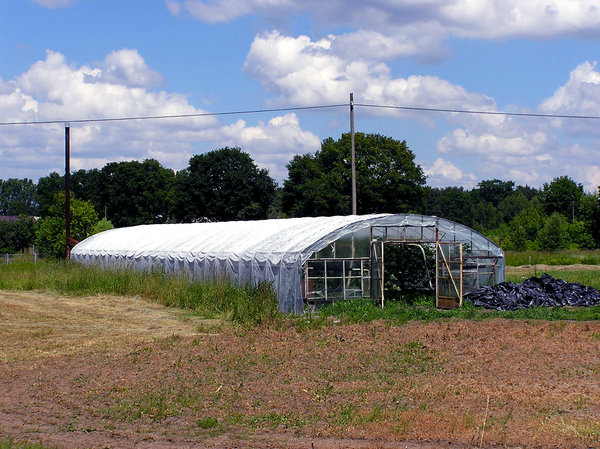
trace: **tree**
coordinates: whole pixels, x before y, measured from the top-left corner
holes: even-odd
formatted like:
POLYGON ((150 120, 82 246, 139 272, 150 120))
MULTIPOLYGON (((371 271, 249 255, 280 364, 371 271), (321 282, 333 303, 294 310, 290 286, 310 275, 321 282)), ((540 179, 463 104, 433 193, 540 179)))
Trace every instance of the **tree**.
POLYGON ((433 215, 455 221, 470 227, 475 226, 475 209, 472 202, 470 193, 466 191, 461 187, 447 187, 442 189, 436 188, 426 188, 425 203, 425 213, 429 215, 433 215))
POLYGON ((542 250, 552 251, 566 249, 571 242, 569 232, 569 224, 566 217, 557 212, 555 212, 544 220, 544 223, 538 234, 539 248, 542 250))
POLYGON ((546 218, 540 208, 534 204, 529 204, 511 220, 508 226, 504 225, 500 225, 501 233, 501 239, 500 243, 504 249, 518 251, 539 249, 539 244, 538 235, 545 222, 546 218))
MULTIPOLYGON (((66 201, 64 193, 61 192, 56 195, 53 203, 50 207, 48 216, 40 220, 36 240, 36 244, 38 251, 52 257, 59 258, 65 257, 66 240, 65 217, 65 203, 66 201)), ((70 233, 71 237, 78 241, 82 241, 93 233, 94 228, 98 222, 98 217, 91 203, 71 197, 71 226, 70 233)))
POLYGON ((239 148, 226 147, 203 154, 193 156, 190 160, 187 169, 178 172, 175 184, 173 204, 173 214, 178 221, 190 222, 205 219, 221 221, 259 219, 266 219, 274 196, 276 185, 266 169, 259 169, 250 156, 239 148))
POLYGON ((593 237, 595 247, 600 247, 600 198, 594 194, 585 194, 580 203, 580 212, 581 218, 585 225, 585 231, 593 237))
POLYGON ((65 188, 65 182, 64 177, 55 172, 51 172, 48 176, 40 178, 38 181, 36 197, 38 205, 38 213, 40 217, 45 217, 49 214, 49 210, 53 203, 56 195, 60 192, 64 192, 65 188))
MULTIPOLYGON (((377 134, 355 133, 356 162, 357 204, 358 213, 397 212, 408 212, 422 209, 424 192, 425 177, 421 168, 414 161, 414 155, 404 141, 400 141, 377 134)), ((328 138, 322 142, 321 150, 312 155, 295 156, 288 165, 288 178, 284 183, 282 201, 283 212, 293 216, 308 216, 346 214, 351 213, 351 147, 350 134, 343 134, 338 141, 328 138)))
POLYGON ((0 253, 6 253, 11 254, 19 252, 29 247, 33 244, 34 238, 35 220, 29 216, 21 215, 18 220, 13 222, 5 221, 0 221, 0 253))
POLYGON ((129 226, 141 224, 164 223, 168 221, 170 204, 175 176, 173 170, 162 167, 160 163, 152 158, 144 161, 113 162, 106 165, 100 170, 99 179, 93 182, 103 185, 101 195, 96 196, 94 201, 97 207, 106 206, 108 216, 115 227, 129 226))
POLYGON ((501 201, 505 199, 508 195, 512 193, 514 189, 514 181, 502 181, 498 179, 491 180, 484 180, 478 183, 478 187, 472 191, 478 202, 484 202, 491 203, 495 208, 499 205, 501 201))
POLYGON ((92 231, 91 235, 92 235, 112 229, 114 229, 114 225, 110 221, 105 218, 103 218, 97 222, 92 231))
POLYGON ((545 212, 548 216, 555 212, 559 213, 571 220, 579 215, 580 203, 584 195, 583 186, 574 182, 569 176, 563 176, 554 179, 550 184, 546 183, 544 184, 540 195, 545 212))
POLYGON ((72 194, 79 199, 91 202, 99 216, 104 216, 105 208, 104 200, 105 194, 105 187, 100 170, 96 169, 87 170, 81 169, 71 174, 71 190, 72 194))
POLYGON ((37 211, 36 196, 36 187, 32 180, 26 178, 24 179, 11 178, 4 181, 0 179, 0 215, 9 215, 13 216, 26 215, 31 216, 35 215, 37 211))
POLYGON ((515 216, 528 206, 529 202, 525 194, 521 191, 514 191, 509 194, 503 199, 500 202, 497 207, 498 213, 502 222, 507 223, 511 221, 515 216))

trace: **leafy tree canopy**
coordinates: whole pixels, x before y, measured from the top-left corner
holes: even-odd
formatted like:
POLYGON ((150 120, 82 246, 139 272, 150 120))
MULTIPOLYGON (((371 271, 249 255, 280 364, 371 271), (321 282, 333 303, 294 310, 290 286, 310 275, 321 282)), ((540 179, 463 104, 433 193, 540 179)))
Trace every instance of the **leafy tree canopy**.
POLYGON ((99 174, 93 173, 94 178, 92 182, 94 189, 90 199, 102 210, 106 206, 107 214, 113 224, 118 227, 142 224, 163 223, 167 222, 173 185, 175 177, 173 170, 165 168, 157 161, 153 159, 148 159, 143 161, 113 162, 106 165, 100 170, 99 174), (98 193, 99 187, 101 185, 101 193, 98 193))
POLYGON ((24 179, 10 178, 7 180, 0 180, 0 215, 9 215, 13 216, 26 215, 31 216, 36 215, 37 210, 36 195, 36 186, 31 179, 24 179))
MULTIPOLYGON (((405 141, 400 141, 377 134, 355 133, 357 199, 357 210, 359 214, 382 212, 407 212, 421 210, 425 177, 421 168, 414 161, 414 155, 408 147, 405 141)), ((351 213, 351 134, 343 134, 339 140, 326 139, 322 142, 321 149, 314 154, 295 156, 288 165, 288 178, 284 183, 282 198, 282 211, 291 216, 309 216, 345 214, 351 213)))
POLYGON ((545 183, 542 187, 541 198, 545 213, 550 215, 556 212, 570 219, 579 214, 580 204, 584 194, 583 186, 574 182, 569 176, 562 176, 554 179, 551 183, 545 183))
POLYGON ((221 221, 259 219, 267 218, 269 207, 274 197, 276 186, 275 182, 268 174, 267 170, 258 168, 249 154, 236 147, 232 148, 226 147, 203 154, 196 155, 191 158, 187 169, 178 172, 174 189, 173 214, 177 220, 188 222, 206 219, 221 221))
POLYGON ((64 177, 60 175, 56 172, 52 172, 47 176, 39 179, 37 187, 37 194, 38 212, 39 216, 44 217, 48 216, 50 208, 54 201, 55 196, 60 192, 64 192, 65 188, 65 184, 64 177))
POLYGON ((18 252, 28 248, 33 244, 35 233, 35 222, 33 218, 23 215, 16 222, 0 221, 0 253, 6 253, 10 254, 18 252))
MULTIPOLYGON (((47 217, 40 220, 36 238, 36 244, 38 251, 52 257, 59 258, 65 257, 66 238, 65 219, 65 204, 66 202, 64 193, 61 192, 56 195, 53 203, 49 209, 49 213, 47 217)), ((71 237, 78 241, 82 241, 93 233, 94 228, 98 222, 98 216, 91 203, 71 197, 71 226, 70 233, 71 237)))

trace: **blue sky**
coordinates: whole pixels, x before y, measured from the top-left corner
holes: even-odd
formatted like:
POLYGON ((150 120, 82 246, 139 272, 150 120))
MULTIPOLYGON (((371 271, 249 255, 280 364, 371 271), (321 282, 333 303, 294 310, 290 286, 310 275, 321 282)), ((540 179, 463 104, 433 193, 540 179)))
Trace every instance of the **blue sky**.
MULTIPOLYGON (((348 103, 350 91, 358 104, 367 104, 545 114, 600 116, 600 0, 505 0, 501 2, 477 0, 165 0, 0 0, 0 122, 72 121, 94 118, 194 114, 348 103)), ((566 174, 592 192, 600 183, 600 120, 528 118, 387 110, 356 106, 356 130, 406 140, 427 175, 427 185, 475 187, 480 180, 498 178, 536 187, 566 174)), ((318 151, 321 140, 349 132, 349 110, 345 108, 126 122, 71 123, 72 169, 99 168, 111 161, 154 158, 170 169, 184 168, 192 155, 228 146, 239 146, 280 182, 287 177, 286 163, 296 154, 318 151)), ((64 172, 64 124, 0 126, 0 179, 13 177, 37 179, 53 171, 64 172)))

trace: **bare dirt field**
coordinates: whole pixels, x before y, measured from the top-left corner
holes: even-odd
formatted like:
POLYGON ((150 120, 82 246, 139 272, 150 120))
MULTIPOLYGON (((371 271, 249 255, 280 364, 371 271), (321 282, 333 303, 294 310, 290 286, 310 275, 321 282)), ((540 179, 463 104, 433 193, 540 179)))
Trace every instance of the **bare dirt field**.
POLYGON ((277 327, 245 329, 216 321, 201 320, 179 310, 167 309, 136 298, 107 297, 64 297, 40 293, 0 291, 0 440, 38 441, 51 448, 193 448, 197 447, 274 448, 333 448, 600 447, 600 322, 480 321, 443 321, 396 326, 382 321, 352 326, 335 324, 317 328, 286 322, 277 327))

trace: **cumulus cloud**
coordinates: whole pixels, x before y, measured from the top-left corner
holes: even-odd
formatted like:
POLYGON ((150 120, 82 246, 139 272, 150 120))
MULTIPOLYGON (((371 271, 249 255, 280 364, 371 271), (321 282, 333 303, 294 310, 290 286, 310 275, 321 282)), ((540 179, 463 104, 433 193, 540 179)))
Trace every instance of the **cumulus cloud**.
POLYGON ((466 188, 472 188, 476 186, 477 182, 477 178, 474 174, 466 173, 450 161, 439 158, 438 157, 430 166, 424 166, 424 173, 428 178, 428 184, 432 186, 442 187, 447 186, 462 186, 466 188))
POLYGON ((338 42, 341 52, 351 51, 357 58, 412 56, 439 58, 449 53, 443 42, 451 37, 478 39, 532 38, 543 39, 562 37, 585 37, 600 35, 600 8, 596 0, 567 1, 559 0, 506 0, 495 2, 483 0, 418 0, 388 1, 330 0, 326 2, 319 0, 167 0, 167 5, 173 14, 180 14, 185 11, 195 18, 210 23, 230 21, 245 15, 255 15, 276 21, 289 20, 297 13, 308 13, 319 26, 343 26, 351 28, 338 42))
POLYGON ((509 137, 491 133, 475 134, 466 129, 456 129, 450 134, 443 137, 438 143, 438 151, 442 153, 475 154, 484 154, 490 157, 495 157, 500 158, 514 155, 531 157, 544 149, 548 142, 548 138, 546 134, 540 131, 536 131, 532 133, 523 132, 521 135, 509 137))
POLYGON ((481 94, 471 93, 461 87, 435 76, 410 76, 406 78, 394 78, 388 66, 382 63, 352 60, 347 60, 335 54, 333 49, 336 38, 332 35, 314 42, 307 36, 292 37, 283 35, 275 31, 255 37, 245 62, 244 68, 249 75, 259 80, 265 88, 280 96, 274 102, 298 105, 309 105, 347 102, 348 92, 357 92, 356 100, 379 104, 397 104, 405 106, 423 106, 447 108, 471 108, 487 110, 495 109, 494 100, 481 94))
POLYGON ((246 121, 240 120, 221 129, 222 135, 226 138, 227 145, 240 147, 251 153, 259 166, 269 169, 271 176, 280 181, 287 177, 285 166, 296 154, 313 153, 320 149, 320 139, 314 134, 301 128, 299 120, 295 114, 291 113, 273 118, 266 123, 260 121, 257 126, 247 126, 246 121))
POLYGON ((105 57, 105 61, 101 64, 102 70, 97 78, 92 80, 113 84, 119 84, 134 87, 143 87, 147 88, 161 84, 163 80, 162 76, 157 72, 150 69, 136 50, 128 49, 114 51, 105 57))
MULTIPOLYGON (((71 121, 71 140, 74 169, 98 167, 110 161, 155 158, 168 167, 178 169, 185 167, 192 154, 222 147, 228 144, 241 146, 244 150, 250 152, 258 163, 268 167, 268 161, 275 161, 280 169, 296 153, 315 151, 320 140, 313 134, 302 130, 298 118, 293 114, 272 118, 269 122, 251 126, 240 120, 232 125, 223 124, 213 116, 141 120, 77 123, 83 119, 185 115, 199 115, 207 112, 192 106, 184 95, 149 88, 161 81, 161 76, 149 68, 137 51, 124 49, 110 53, 103 62, 93 66, 69 64, 62 53, 48 51, 45 59, 38 61, 14 80, 5 81, 0 78, 0 122, 71 121)), ((40 126, 6 126, 0 136, 0 165, 3 169, 0 177, 15 176, 35 178, 47 175, 49 170, 63 171, 64 128, 63 123, 40 126)), ((275 176, 283 177, 281 170, 275 176)))

